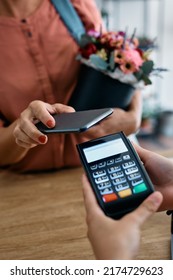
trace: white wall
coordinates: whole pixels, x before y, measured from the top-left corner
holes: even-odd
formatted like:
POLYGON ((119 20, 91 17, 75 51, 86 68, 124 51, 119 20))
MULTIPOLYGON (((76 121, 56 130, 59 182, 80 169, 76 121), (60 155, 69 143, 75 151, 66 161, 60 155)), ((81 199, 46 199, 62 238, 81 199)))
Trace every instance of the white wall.
POLYGON ((146 1, 138 0, 96 0, 99 8, 104 7, 105 10, 107 10, 110 16, 109 27, 110 30, 125 30, 128 26, 128 33, 131 34, 136 26, 137 28, 137 36, 146 35, 151 38, 157 37, 157 42, 159 46, 158 50, 154 54, 153 52, 153 57, 156 62, 156 66, 167 68, 169 69, 169 72, 165 72, 162 74, 163 78, 158 78, 153 80, 154 85, 146 90, 155 91, 154 93, 158 99, 159 103, 163 109, 169 109, 173 110, 173 51, 172 53, 173 45, 173 0, 150 0, 146 1))
POLYGON ((165 107, 167 107, 173 110, 173 1, 171 0, 163 0, 165 3, 164 24, 163 36, 162 49, 162 64, 166 66, 170 71, 165 76, 164 74, 164 78, 162 82, 161 95, 161 99, 165 107))

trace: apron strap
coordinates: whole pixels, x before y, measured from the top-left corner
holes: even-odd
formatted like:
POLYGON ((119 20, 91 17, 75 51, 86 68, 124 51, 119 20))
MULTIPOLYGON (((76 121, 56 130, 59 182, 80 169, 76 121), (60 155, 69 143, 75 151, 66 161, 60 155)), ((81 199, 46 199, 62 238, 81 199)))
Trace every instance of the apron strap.
POLYGON ((54 6, 56 10, 59 14, 64 23, 72 36, 76 41, 79 44, 81 37, 85 32, 85 28, 80 18, 72 4, 70 0, 51 0, 51 1, 54 6))

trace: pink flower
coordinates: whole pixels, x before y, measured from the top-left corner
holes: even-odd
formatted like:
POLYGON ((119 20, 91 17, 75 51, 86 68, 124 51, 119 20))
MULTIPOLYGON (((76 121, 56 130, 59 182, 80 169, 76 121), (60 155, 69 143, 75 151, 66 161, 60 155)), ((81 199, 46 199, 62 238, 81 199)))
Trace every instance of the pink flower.
POLYGON ((114 53, 114 57, 115 63, 119 64, 121 66, 119 66, 123 73, 127 74, 132 73, 133 73, 139 70, 139 68, 143 63, 143 61, 138 51, 133 49, 127 49, 123 50, 116 50, 114 53))
POLYGON ((114 59, 115 63, 120 64, 122 64, 125 59, 124 51, 120 50, 115 50, 114 55, 114 59))
POLYGON ((139 68, 143 63, 143 61, 138 51, 133 49, 129 49, 125 50, 115 50, 114 55, 114 59, 115 63, 119 64, 122 71, 127 74, 129 73, 133 73, 139 70, 139 68))
POLYGON ((138 51, 134 49, 127 49, 129 50, 124 50, 125 62, 129 62, 129 63, 134 65, 136 70, 136 71, 140 69, 138 68, 143 64, 143 60, 140 55, 138 51))
POLYGON ((134 63, 130 61, 125 61, 124 63, 120 65, 120 68, 122 72, 126 74, 130 74, 136 72, 136 68, 134 63))

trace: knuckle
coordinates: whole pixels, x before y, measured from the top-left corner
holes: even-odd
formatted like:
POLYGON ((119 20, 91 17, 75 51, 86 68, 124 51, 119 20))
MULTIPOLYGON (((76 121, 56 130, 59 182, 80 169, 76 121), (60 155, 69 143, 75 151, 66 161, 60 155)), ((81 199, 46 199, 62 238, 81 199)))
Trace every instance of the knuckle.
POLYGON ((17 139, 15 139, 16 144, 19 146, 24 147, 24 146, 23 142, 17 139))
POLYGON ((15 140, 16 142, 18 138, 19 140, 19 134, 17 130, 15 131, 13 131, 13 136, 15 140))
POLYGON ((39 100, 35 100, 31 102, 28 107, 30 111, 31 111, 34 116, 35 116, 39 115, 42 109, 43 103, 43 102, 39 100))
POLYGON ((17 137, 18 133, 18 128, 16 126, 13 131, 13 136, 16 137, 17 137))
POLYGON ((33 100, 35 101, 31 101, 29 105, 30 108, 32 108, 42 103, 42 101, 38 100, 33 100))

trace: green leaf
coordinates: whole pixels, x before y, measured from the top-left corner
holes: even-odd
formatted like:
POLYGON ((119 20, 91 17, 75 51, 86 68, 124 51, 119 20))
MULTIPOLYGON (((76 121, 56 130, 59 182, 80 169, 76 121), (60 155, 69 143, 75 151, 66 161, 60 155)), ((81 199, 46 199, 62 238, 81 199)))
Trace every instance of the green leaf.
POLYGON ((97 69, 104 71, 106 71, 108 67, 108 63, 102 59, 102 58, 97 55, 94 54, 90 56, 90 59, 92 63, 93 64, 95 65, 97 69))
POLYGON ((149 80, 148 76, 144 75, 142 77, 143 82, 144 80, 145 85, 151 85, 152 83, 150 79, 149 80))
POLYGON ((149 60, 150 61, 145 61, 141 67, 141 69, 146 76, 147 74, 147 76, 153 71, 153 67, 154 65, 153 61, 149 60))
POLYGON ((152 84, 151 80, 149 79, 148 75, 145 74, 141 68, 140 71, 134 73, 134 75, 138 81, 139 81, 143 80, 146 86, 147 85, 152 84))
POLYGON ((138 70, 140 71, 134 73, 134 75, 139 82, 142 78, 143 74, 143 73, 142 69, 138 70))
POLYGON ((114 71, 115 67, 114 55, 114 51, 112 52, 111 52, 109 60, 109 66, 111 71, 114 71))
POLYGON ((83 34, 81 37, 81 39, 79 43, 80 47, 84 47, 89 44, 91 43, 95 43, 96 39, 92 37, 87 34, 83 34))

